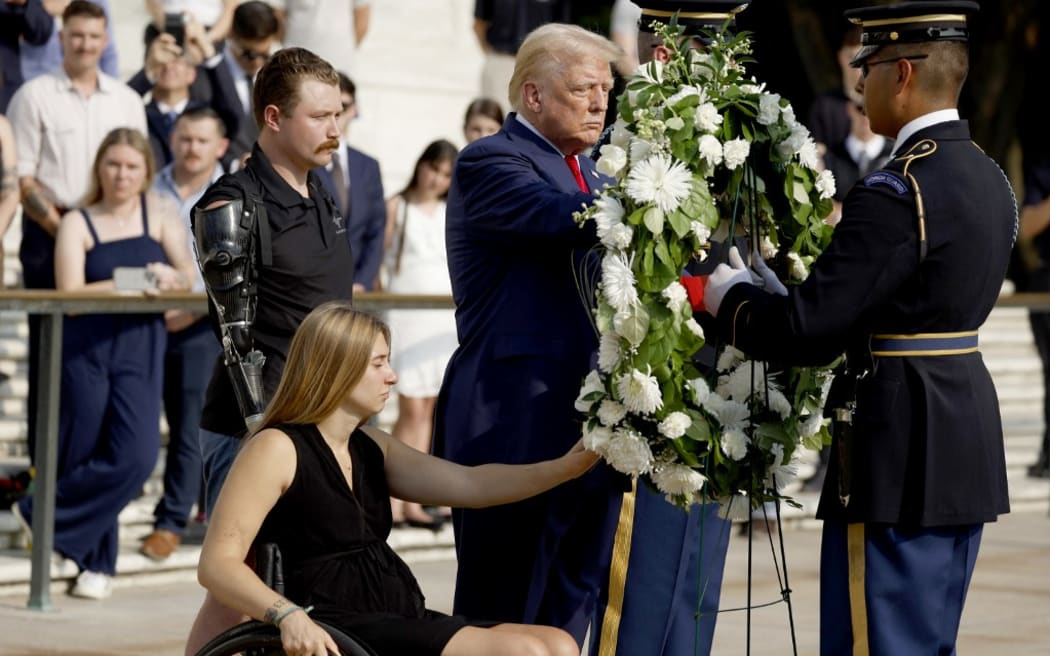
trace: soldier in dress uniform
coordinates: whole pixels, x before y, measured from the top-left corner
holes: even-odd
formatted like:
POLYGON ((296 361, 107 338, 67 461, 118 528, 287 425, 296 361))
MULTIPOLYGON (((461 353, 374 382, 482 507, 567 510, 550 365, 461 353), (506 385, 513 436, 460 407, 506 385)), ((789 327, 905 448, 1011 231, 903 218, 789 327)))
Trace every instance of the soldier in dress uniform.
POLYGON ((842 218, 828 248, 814 264, 806 281, 780 296, 757 289, 738 256, 716 268, 705 286, 705 303, 723 337, 752 357, 822 364, 844 349, 848 364, 835 381, 827 413, 833 415, 833 454, 817 514, 824 522, 821 562, 821 654, 954 654, 961 613, 977 555, 983 526, 1009 510, 1001 420, 995 389, 977 348, 977 331, 997 301, 1017 229, 1017 206, 1005 174, 973 141, 955 106, 968 68, 967 26, 976 2, 911 2, 850 10, 845 16, 863 27, 862 47, 851 64, 863 72, 858 86, 873 130, 897 141, 887 166, 864 177, 845 198, 842 218))

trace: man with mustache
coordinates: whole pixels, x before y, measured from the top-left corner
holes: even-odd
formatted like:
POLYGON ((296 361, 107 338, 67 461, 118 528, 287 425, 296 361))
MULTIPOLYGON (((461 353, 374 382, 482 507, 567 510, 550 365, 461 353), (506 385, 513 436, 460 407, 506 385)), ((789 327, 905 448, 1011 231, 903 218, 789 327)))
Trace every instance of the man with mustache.
MULTIPOLYGON (((313 170, 328 164, 339 143, 338 118, 342 110, 338 76, 329 63, 303 48, 287 48, 276 53, 256 75, 252 106, 259 137, 244 168, 215 182, 196 205, 193 221, 205 285, 212 299, 212 326, 235 345, 234 358, 257 352, 266 358, 261 371, 262 397, 253 400, 264 406, 280 380, 291 337, 304 317, 315 307, 327 301, 352 298, 353 266, 344 218, 313 170), (226 213, 233 211, 234 225, 247 225, 246 219, 254 214, 255 249, 246 251, 251 270, 236 270, 226 264, 210 236, 231 223, 226 213), (243 297, 254 297, 254 317, 244 325, 223 328, 234 305, 243 297), (242 275, 242 279, 230 289, 228 273, 242 275)), ((243 404, 244 383, 235 379, 237 367, 230 367, 230 351, 216 360, 200 421, 200 444, 204 467, 207 513, 211 512, 229 468, 249 427, 250 414, 243 404)), ((240 614, 228 609, 209 595, 205 599, 189 637, 185 652, 192 655, 212 637, 240 620, 240 614)))

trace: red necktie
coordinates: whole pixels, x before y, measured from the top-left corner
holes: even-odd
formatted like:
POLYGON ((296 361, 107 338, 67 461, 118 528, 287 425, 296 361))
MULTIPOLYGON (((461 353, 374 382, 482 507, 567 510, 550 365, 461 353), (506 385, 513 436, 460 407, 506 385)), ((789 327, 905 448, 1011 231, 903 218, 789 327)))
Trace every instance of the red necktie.
POLYGON ((576 156, 571 155, 564 158, 569 167, 580 190, 586 193, 589 193, 589 189, 582 175, 580 167, 578 162, 576 156))

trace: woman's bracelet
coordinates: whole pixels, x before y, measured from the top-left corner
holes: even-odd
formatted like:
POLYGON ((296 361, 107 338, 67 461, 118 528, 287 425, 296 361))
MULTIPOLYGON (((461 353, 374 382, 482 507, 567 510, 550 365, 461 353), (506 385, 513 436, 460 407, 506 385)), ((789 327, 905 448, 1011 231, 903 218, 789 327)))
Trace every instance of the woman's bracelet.
POLYGON ((279 627, 280 622, 287 616, 297 611, 302 611, 308 615, 313 610, 313 606, 309 606, 305 608, 293 604, 281 610, 268 622, 274 626, 279 627))

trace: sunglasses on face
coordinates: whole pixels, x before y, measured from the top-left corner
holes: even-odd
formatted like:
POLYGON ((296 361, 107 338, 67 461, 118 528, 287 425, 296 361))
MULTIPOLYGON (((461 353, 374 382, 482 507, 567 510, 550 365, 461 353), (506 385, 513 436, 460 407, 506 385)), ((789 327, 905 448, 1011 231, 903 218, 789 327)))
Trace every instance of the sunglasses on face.
POLYGON ((870 67, 881 64, 892 63, 902 60, 907 60, 911 61, 922 60, 928 58, 928 54, 921 54, 919 55, 901 56, 889 58, 881 60, 863 62, 860 67, 861 73, 863 78, 867 78, 870 67))
POLYGON ((248 61, 252 61, 259 59, 265 61, 269 59, 270 55, 269 51, 253 51, 249 49, 234 45, 234 54, 248 61))

